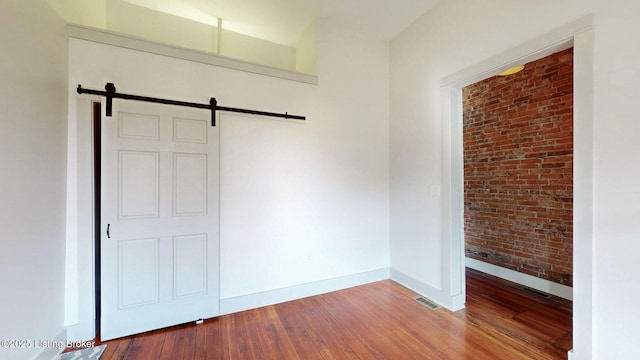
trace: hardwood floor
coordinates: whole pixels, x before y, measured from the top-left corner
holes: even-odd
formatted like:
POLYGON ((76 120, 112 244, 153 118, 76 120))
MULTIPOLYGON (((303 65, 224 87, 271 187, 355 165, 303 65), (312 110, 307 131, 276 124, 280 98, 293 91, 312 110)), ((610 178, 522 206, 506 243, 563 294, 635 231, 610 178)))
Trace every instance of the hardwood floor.
POLYGON ((102 360, 128 359, 396 359, 566 359, 571 345, 572 302, 553 297, 546 299, 516 288, 514 284, 471 270, 467 270, 467 298, 466 309, 453 313, 445 309, 430 310, 412 299, 417 294, 389 280, 373 283, 349 289, 211 319, 200 325, 189 324, 106 342, 107 346, 102 360))

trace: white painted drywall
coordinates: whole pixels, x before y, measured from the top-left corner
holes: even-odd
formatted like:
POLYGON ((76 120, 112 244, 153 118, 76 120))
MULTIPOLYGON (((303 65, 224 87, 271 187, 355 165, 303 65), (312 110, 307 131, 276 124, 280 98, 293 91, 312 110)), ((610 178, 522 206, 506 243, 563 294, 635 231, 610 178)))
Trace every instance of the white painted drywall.
POLYGON ((301 36, 296 48, 295 71, 310 74, 317 74, 317 66, 316 62, 317 56, 317 40, 316 21, 310 24, 301 36))
POLYGON ((640 108, 636 105, 640 94, 640 70, 637 65, 640 54, 640 43, 632 40, 640 31, 640 25, 636 16, 640 11, 640 3, 635 1, 611 0, 597 2, 594 44, 594 211, 594 236, 593 319, 595 354, 599 359, 629 359, 640 358, 640 330, 638 326, 640 314, 635 308, 640 295, 640 270, 636 255, 640 250, 640 189, 639 185, 640 173, 639 148, 638 136, 640 132, 640 108))
POLYGON ((440 258, 441 240, 439 197, 429 193, 429 187, 440 185, 441 171, 440 165, 442 141, 449 141, 441 136, 440 80, 447 76, 516 47, 590 13, 594 13, 593 79, 594 83, 593 178, 593 239, 579 240, 584 243, 593 242, 593 269, 589 273, 575 273, 576 283, 593 283, 593 313, 580 310, 573 316, 576 327, 587 326, 589 341, 574 339, 574 359, 638 358, 640 351, 636 340, 640 337, 637 327, 639 316, 631 310, 640 294, 640 270, 635 264, 634 256, 640 249, 640 225, 636 219, 640 211, 640 192, 636 184, 640 173, 637 142, 639 109, 633 105, 640 92, 637 85, 640 73, 635 63, 640 53, 640 46, 629 39, 640 31, 635 15, 640 9, 638 2, 618 0, 524 1, 496 0, 478 2, 465 0, 448 0, 440 3, 391 42, 391 267, 433 288, 441 288, 444 274, 440 258))
POLYGON ((104 11, 105 15, 105 29, 115 32, 169 44, 178 45, 185 48, 214 53, 217 46, 217 28, 207 24, 153 10, 120 0, 108 0, 105 5, 104 11))
POLYGON ((220 55, 231 58, 292 71, 296 71, 296 49, 293 47, 286 46, 224 29, 224 24, 220 42, 220 55))
MULTIPOLYGON (((306 84, 104 45, 76 39, 70 39, 69 91, 70 127, 77 133, 70 137, 70 158, 79 162, 70 168, 70 179, 90 173, 90 165, 75 156, 86 151, 79 140, 89 135, 87 126, 81 124, 90 121, 90 113, 76 117, 77 100, 92 98, 73 94, 76 86, 102 89, 107 81, 114 82, 118 90, 129 93, 206 103, 214 95, 219 105, 304 115, 306 122, 219 113, 219 122, 221 137, 221 299, 250 297, 253 304, 260 304, 261 293, 271 291, 284 292, 302 287, 312 294, 314 284, 325 284, 325 280, 382 270, 388 274, 389 258, 389 152, 388 44, 361 37, 334 25, 326 26, 320 22, 318 26, 318 85, 306 84)), ((86 228, 68 239, 78 250, 79 268, 87 268, 91 260, 90 247, 81 245, 92 240, 86 228)), ((67 289, 92 287, 92 280, 79 274, 75 282, 67 284, 67 289)), ((79 294, 78 306, 86 308, 91 299, 88 294, 79 294)), ((76 329, 91 321, 90 317, 80 313, 76 329)), ((83 330, 69 335, 73 340, 92 335, 83 330)), ((86 204, 86 194, 81 194, 71 207, 86 204)))
POLYGON ((59 349, 36 347, 35 340, 52 341, 63 334, 65 246, 65 217, 67 100, 67 42, 64 22, 42 0, 25 2, 0 1, 0 44, 3 54, 0 58, 0 116, 2 123, 0 134, 0 220, 0 339, 31 341, 20 349, 0 347, 0 359, 30 359, 42 351, 55 354, 59 349))
MULTIPOLYGON (((184 48, 202 51, 210 53, 216 53, 218 46, 218 27, 143 7, 125 1, 111 0, 106 3, 106 29, 118 33, 126 34, 152 41, 176 45, 184 48), (146 19, 143 23, 138 20, 142 18, 146 19)), ((292 71, 295 71, 296 48, 279 44, 243 34, 226 29, 223 21, 219 55, 292 71)))
MULTIPOLYGON (((70 23, 92 28, 101 29, 138 38, 211 54, 215 53, 222 56, 291 71, 296 71, 297 48, 230 30, 223 22, 220 44, 218 44, 218 28, 209 23, 201 22, 144 7, 131 2, 119 0, 96 0, 80 2, 73 0, 46 0, 54 9, 70 23)), ((315 66, 316 58, 309 50, 315 48, 315 38, 310 39, 306 34, 300 34, 306 39, 298 46, 302 45, 303 59, 306 73, 315 66)))

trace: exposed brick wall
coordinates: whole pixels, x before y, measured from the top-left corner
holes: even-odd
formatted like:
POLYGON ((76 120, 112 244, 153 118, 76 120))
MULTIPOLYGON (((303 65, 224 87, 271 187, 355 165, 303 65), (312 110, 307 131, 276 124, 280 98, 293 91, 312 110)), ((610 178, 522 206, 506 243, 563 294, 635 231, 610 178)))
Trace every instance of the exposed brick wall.
POLYGON ((472 258, 562 284, 572 286, 572 281, 573 131, 573 49, 568 49, 526 65, 524 70, 511 76, 490 78, 463 89, 464 187, 466 256, 472 258))

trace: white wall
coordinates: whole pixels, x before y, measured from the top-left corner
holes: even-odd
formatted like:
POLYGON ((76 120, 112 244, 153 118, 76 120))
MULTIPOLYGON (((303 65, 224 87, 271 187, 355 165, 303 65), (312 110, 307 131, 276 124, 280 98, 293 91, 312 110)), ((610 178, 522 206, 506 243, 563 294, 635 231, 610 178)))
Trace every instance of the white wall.
POLYGON ((593 313, 581 311, 574 314, 574 329, 584 326, 591 327, 593 334, 591 342, 574 338, 575 358, 628 359, 640 356, 637 340, 640 333, 635 325, 640 319, 632 309, 640 293, 640 271, 634 260, 640 248, 638 237, 640 226, 635 218, 639 212, 640 192, 636 184, 640 172, 637 159, 638 108, 631 105, 640 93, 637 83, 640 75, 635 63, 640 53, 640 46, 628 39, 640 30, 635 15, 640 9, 638 2, 596 0, 534 1, 488 0, 484 1, 448 0, 442 2, 395 39, 391 47, 391 267, 433 289, 441 289, 445 271, 440 256, 442 246, 440 223, 441 215, 440 198, 429 191, 431 186, 440 186, 442 141, 449 141, 441 136, 440 79, 495 56, 590 13, 595 14, 593 62, 594 97, 593 180, 594 186, 593 239, 575 239, 583 243, 593 243, 593 271, 589 273, 575 273, 576 283, 593 284, 593 313))
MULTIPOLYGON (((138 38, 206 53, 219 55, 249 62, 291 71, 300 71, 315 75, 315 59, 315 37, 311 38, 306 33, 300 35, 304 40, 301 44, 302 58, 298 59, 297 48, 228 30, 223 22, 223 29, 219 40, 217 26, 158 11, 129 2, 120 0, 94 0, 88 1, 66 0, 45 0, 69 23, 97 29, 101 29, 138 38), (295 69, 300 59, 304 67, 300 70, 295 69)), ((310 30, 315 30, 314 26, 310 26, 310 30)))
POLYGON ((3 29, 0 33, 0 44, 3 54, 0 60, 0 103, 2 126, 0 133, 0 189, 0 317, 0 339, 31 340, 31 348, 14 349, 0 348, 0 359, 30 359, 43 350, 53 356, 59 349, 37 348, 34 340, 64 340, 63 313, 64 290, 65 236, 66 129, 67 49, 65 24, 43 1, 18 2, 4 0, 0 5, 0 19, 3 29))
POLYGON ((105 6, 105 29, 111 31, 169 44, 174 44, 186 48, 209 52, 215 52, 217 45, 217 28, 204 23, 199 22, 138 6, 125 1, 109 0, 105 6))
POLYGON ((640 190, 639 186, 640 170, 638 133, 640 135, 640 110, 636 103, 640 95, 640 70, 637 65, 640 54, 640 44, 636 41, 630 41, 631 35, 640 33, 640 26, 636 14, 640 13, 640 3, 636 1, 604 0, 597 2, 594 63, 594 144, 594 189, 594 238, 594 322, 595 352, 601 359, 623 359, 640 358, 640 330, 637 325, 640 320, 640 313, 634 309, 640 296, 640 270, 636 256, 640 250, 640 190))
POLYGON ((309 25, 302 35, 296 47, 296 71, 311 74, 317 74, 317 40, 316 21, 309 25))
MULTIPOLYGON (((361 38, 337 27, 318 24, 318 69, 319 85, 311 85, 130 50, 74 39, 70 39, 70 127, 79 134, 70 138, 76 154, 86 151, 77 139, 87 138, 89 115, 75 117, 78 100, 90 98, 73 94, 78 83, 87 88, 102 89, 107 81, 114 82, 118 90, 129 93, 206 103, 214 95, 219 105, 304 115, 308 121, 302 122, 220 113, 221 151, 221 295, 223 299, 255 298, 268 291, 289 291, 295 296, 302 296, 304 291, 313 292, 315 283, 343 277, 385 270, 388 277, 389 255, 389 172, 388 151, 389 145, 388 44, 361 38), (309 284, 301 294, 295 286, 309 284)), ((79 267, 86 267, 91 258, 89 243, 91 234, 86 232, 69 239, 78 251, 79 267)), ((91 288, 91 279, 80 277, 67 288, 91 288)), ((69 175, 74 179, 76 171, 88 173, 88 164, 79 159, 69 175)), ((81 294, 77 305, 84 308, 91 299, 81 294)), ((89 323, 91 318, 80 313, 79 323, 89 323)), ((72 337, 88 336, 78 333, 72 337)))
MULTIPOLYGON (((218 27, 143 7, 124 1, 109 0, 106 5, 106 24, 105 29, 118 33, 130 35, 151 41, 176 45, 184 48, 202 51, 210 53, 217 53, 218 45, 218 27), (144 18, 144 23, 138 20, 144 18)), ((296 48, 279 44, 225 29, 223 23, 220 41, 220 55, 259 64, 294 71, 296 66, 296 48)))
POLYGON ((224 22, 223 29, 220 40, 220 55, 263 65, 294 71, 296 70, 296 48, 275 43, 235 32, 224 29, 224 22))

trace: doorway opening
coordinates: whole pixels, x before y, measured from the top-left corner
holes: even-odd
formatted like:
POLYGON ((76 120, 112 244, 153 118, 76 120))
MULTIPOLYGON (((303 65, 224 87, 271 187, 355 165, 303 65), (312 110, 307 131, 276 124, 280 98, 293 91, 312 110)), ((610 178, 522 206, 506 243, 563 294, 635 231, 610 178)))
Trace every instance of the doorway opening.
MULTIPOLYGON (((530 321, 533 317, 545 322, 547 342, 561 354, 571 349, 572 329, 571 307, 573 276, 573 47, 519 66, 516 73, 499 74, 462 88, 462 130, 465 264, 467 268, 507 280, 513 286, 505 286, 504 291, 513 296, 510 300, 521 305, 512 309, 511 322, 518 325, 518 335, 530 336, 529 331, 536 328, 530 321), (530 304, 523 299, 535 299, 530 304)), ((469 288, 469 306, 480 297, 493 309, 499 309, 505 295, 497 292, 479 295, 477 289, 469 288)), ((479 276, 472 271, 466 270, 466 283, 479 276)), ((499 316, 500 311, 491 310, 485 316, 499 316)), ((502 331, 513 331, 511 327, 496 325, 502 331)))
POLYGON ((443 273, 443 282, 452 300, 454 309, 463 308, 466 295, 465 285, 464 208, 464 174, 462 135, 462 88, 495 75, 512 67, 536 60, 571 47, 574 47, 574 115, 573 172, 574 176, 573 191, 573 326, 573 348, 578 355, 588 357, 592 350, 592 281, 593 265, 592 261, 593 237, 593 104, 593 16, 586 16, 516 47, 444 78, 441 82, 442 106, 442 166, 441 191, 443 242, 443 258, 445 269, 443 273))
POLYGON ((497 75, 462 88, 463 113, 464 213, 465 262, 468 267, 547 293, 571 300, 573 278, 573 47, 520 66, 517 73, 504 76, 497 75))

